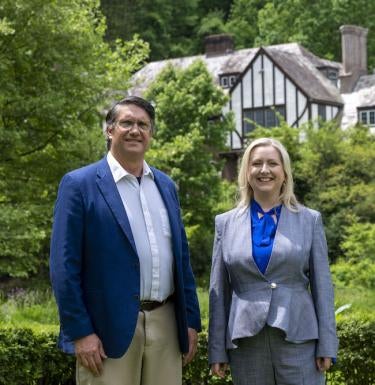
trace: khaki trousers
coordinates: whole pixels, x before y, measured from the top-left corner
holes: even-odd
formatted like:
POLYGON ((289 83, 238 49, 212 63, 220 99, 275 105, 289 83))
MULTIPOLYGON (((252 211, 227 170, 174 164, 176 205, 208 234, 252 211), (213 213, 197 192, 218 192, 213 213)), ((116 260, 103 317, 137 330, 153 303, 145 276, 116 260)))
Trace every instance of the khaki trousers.
POLYGON ((152 311, 141 311, 139 314, 135 333, 130 346, 124 356, 118 359, 107 358, 103 363, 104 369, 101 377, 96 377, 88 370, 77 362, 76 375, 76 381, 77 385, 182 385, 182 358, 178 342, 176 321, 174 311, 174 306, 172 302, 167 302, 166 304, 152 311))

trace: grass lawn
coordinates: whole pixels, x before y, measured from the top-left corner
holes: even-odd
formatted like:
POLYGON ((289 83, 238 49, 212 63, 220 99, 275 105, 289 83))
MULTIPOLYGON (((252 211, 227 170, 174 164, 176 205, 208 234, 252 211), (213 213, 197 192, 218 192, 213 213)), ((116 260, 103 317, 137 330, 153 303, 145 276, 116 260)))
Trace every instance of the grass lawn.
MULTIPOLYGON (((27 324, 33 327, 39 325, 58 325, 57 307, 53 298, 50 290, 36 291, 26 291, 22 289, 18 289, 6 295, 0 295, 0 324, 19 326, 27 324)), ((348 304, 352 306, 342 312, 340 316, 348 316, 354 313, 370 314, 375 312, 375 289, 356 288, 336 285, 335 290, 335 308, 348 304)), ((208 323, 208 288, 198 287, 198 294, 202 319, 205 327, 208 323)))
MULTIPOLYGON (((369 315, 370 313, 375 314, 375 289, 355 288, 337 284, 335 287, 335 309, 347 304, 351 305, 350 307, 342 312, 340 316, 348 316, 354 313, 360 313, 369 315)), ((207 326, 208 314, 208 289, 198 288, 198 294, 201 311, 202 319, 207 326)))

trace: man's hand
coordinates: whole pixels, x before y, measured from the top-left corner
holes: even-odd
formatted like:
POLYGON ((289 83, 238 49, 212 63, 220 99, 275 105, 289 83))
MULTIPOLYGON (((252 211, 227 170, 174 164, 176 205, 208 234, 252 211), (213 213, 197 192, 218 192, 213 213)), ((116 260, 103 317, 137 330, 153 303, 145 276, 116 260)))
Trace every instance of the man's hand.
POLYGON ((227 363, 215 363, 211 365, 211 373, 213 376, 217 376, 223 379, 224 379, 227 373, 228 365, 227 363))
POLYGON ((91 334, 75 341, 74 340, 75 348, 75 352, 78 362, 92 372, 96 376, 100 376, 103 370, 103 366, 102 361, 107 358, 100 340, 96 334, 91 334))
POLYGON ((327 371, 332 365, 332 360, 331 358, 323 357, 317 357, 316 359, 316 363, 317 369, 321 372, 327 371))
POLYGON ((198 335, 196 330, 188 327, 189 350, 188 353, 183 355, 183 366, 184 366, 191 362, 195 355, 197 351, 198 335))

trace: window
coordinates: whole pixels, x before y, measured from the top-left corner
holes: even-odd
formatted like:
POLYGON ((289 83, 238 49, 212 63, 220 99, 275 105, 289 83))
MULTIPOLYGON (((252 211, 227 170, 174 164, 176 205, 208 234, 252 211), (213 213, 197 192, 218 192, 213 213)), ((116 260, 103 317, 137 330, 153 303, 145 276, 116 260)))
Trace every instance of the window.
POLYGON ((229 88, 232 87, 235 83, 238 77, 238 74, 223 74, 222 76, 221 74, 219 79, 221 87, 225 88, 229 88))
POLYGON ((338 83, 338 71, 334 69, 329 69, 327 72, 327 76, 330 81, 337 87, 338 83))
POLYGON ((231 75, 229 78, 229 84, 231 88, 235 83, 236 81, 236 77, 235 75, 231 75))
POLYGON ((326 105, 319 104, 318 107, 318 115, 321 119, 326 120, 326 105))
POLYGON ((369 123, 368 122, 367 116, 367 112, 363 111, 360 114, 360 121, 365 124, 369 123))
POLYGON ((220 79, 220 85, 224 88, 228 88, 229 84, 228 83, 228 76, 222 76, 220 79))
POLYGON ((318 67, 319 71, 326 77, 337 87, 338 85, 338 69, 333 67, 318 67))
POLYGON ((244 110, 244 134, 254 130, 255 126, 254 121, 258 125, 265 127, 274 127, 279 125, 279 120, 277 115, 279 114, 285 118, 285 105, 280 106, 268 107, 244 110))
POLYGON ((359 121, 362 123, 371 127, 375 127, 375 107, 370 109, 364 110, 360 110, 359 113, 359 121))

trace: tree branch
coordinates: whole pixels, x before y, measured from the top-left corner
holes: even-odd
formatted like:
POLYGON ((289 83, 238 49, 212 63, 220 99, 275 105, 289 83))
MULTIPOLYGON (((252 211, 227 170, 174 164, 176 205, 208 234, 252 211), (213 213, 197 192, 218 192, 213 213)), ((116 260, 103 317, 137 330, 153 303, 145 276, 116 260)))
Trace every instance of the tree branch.
POLYGON ((9 162, 14 160, 19 157, 22 157, 27 156, 42 150, 52 141, 52 139, 58 135, 58 132, 55 132, 43 143, 36 147, 28 151, 21 153, 16 154, 16 157, 6 158, 2 161, 6 162, 9 162))

